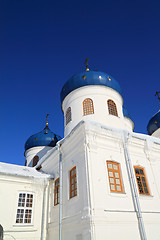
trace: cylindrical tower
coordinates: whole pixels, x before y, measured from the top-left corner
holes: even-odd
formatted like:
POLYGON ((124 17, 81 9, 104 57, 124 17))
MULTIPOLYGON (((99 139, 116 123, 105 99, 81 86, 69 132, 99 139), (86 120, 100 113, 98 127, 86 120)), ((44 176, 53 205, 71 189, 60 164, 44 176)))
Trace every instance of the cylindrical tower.
POLYGON ((65 84, 62 89, 61 94, 61 98, 62 110, 64 114, 65 119, 64 124, 64 134, 65 136, 70 133, 73 128, 82 120, 90 120, 98 122, 102 124, 117 128, 133 131, 134 125, 133 121, 130 118, 126 110, 123 106, 123 100, 120 87, 118 83, 114 78, 107 74, 103 72, 91 71, 85 71, 71 77, 65 84))

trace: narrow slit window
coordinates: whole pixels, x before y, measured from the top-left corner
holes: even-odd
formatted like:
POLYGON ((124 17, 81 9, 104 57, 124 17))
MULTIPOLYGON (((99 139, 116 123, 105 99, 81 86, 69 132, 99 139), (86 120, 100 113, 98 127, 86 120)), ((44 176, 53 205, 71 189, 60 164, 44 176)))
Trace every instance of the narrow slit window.
POLYGON ((76 167, 73 167, 70 171, 70 198, 72 198, 76 196, 77 196, 77 180, 76 171, 76 167))
POLYGON ((118 163, 109 161, 107 161, 108 174, 110 189, 111 192, 114 192, 123 193, 123 189, 121 177, 120 171, 120 167, 118 163))
POLYGON ((60 201, 59 196, 60 187, 59 182, 59 178, 55 180, 54 193, 54 206, 58 205, 59 203, 59 199, 60 201))
POLYGON ((117 108, 115 102, 112 100, 110 99, 107 101, 109 114, 113 115, 118 116, 117 108))
POLYGON ((83 115, 95 114, 94 113, 93 100, 89 98, 86 98, 83 102, 83 115))
POLYGON ((71 107, 68 107, 67 111, 66 109, 65 121, 65 125, 66 125, 72 120, 71 115, 71 107))
POLYGON ((39 156, 36 155, 33 159, 32 167, 36 166, 39 160, 39 156))
POLYGON ((135 169, 135 173, 138 187, 139 193, 145 195, 150 195, 150 194, 147 181, 145 174, 144 168, 135 166, 134 169, 135 169))
POLYGON ((19 224, 31 224, 32 218, 33 199, 33 194, 27 193, 19 193, 18 204, 17 212, 16 217, 16 223, 19 224))

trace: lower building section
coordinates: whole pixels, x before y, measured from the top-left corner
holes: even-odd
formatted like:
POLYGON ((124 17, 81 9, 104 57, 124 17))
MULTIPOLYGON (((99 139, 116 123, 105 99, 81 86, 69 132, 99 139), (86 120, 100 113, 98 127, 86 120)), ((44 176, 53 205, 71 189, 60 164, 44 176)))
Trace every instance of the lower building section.
MULTIPOLYGON (((62 238, 61 240, 89 240, 94 239, 92 236, 92 232, 91 228, 92 228, 89 218, 84 220, 76 218, 72 223, 70 220, 64 219, 62 225, 62 238)), ((57 224, 55 227, 53 223, 51 223, 50 225, 49 223, 48 238, 47 240, 60 240, 59 236, 59 227, 57 224)))
MULTIPOLYGON (((87 215, 84 220, 80 216, 75 218, 71 222, 71 219, 63 219, 62 224, 62 240, 116 240, 120 239, 127 240, 141 240, 140 231, 137 216, 135 212, 118 212, 105 212, 103 217, 98 215, 93 217, 87 215)), ((147 240, 159 240, 160 238, 159 225, 160 227, 160 213, 143 213, 143 217, 145 229, 147 240)), ((55 224, 50 222, 49 227, 47 240, 59 240, 59 227, 56 222, 55 224)))

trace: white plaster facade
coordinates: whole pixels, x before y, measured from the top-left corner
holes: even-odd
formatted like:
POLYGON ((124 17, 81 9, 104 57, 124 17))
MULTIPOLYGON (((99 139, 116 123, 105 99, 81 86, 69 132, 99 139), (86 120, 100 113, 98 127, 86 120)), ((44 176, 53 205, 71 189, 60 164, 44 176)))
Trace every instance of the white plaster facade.
MULTIPOLYGON (((94 239, 134 239, 141 239, 139 231, 139 226, 136 212, 134 207, 134 203, 130 186, 125 157, 124 146, 124 136, 125 132, 98 124, 94 122, 81 122, 61 143, 62 159, 62 239, 68 240, 71 239, 83 239, 87 240, 94 239), (120 166, 123 185, 124 193, 111 193, 110 191, 106 160, 118 162, 120 166), (78 192, 77 196, 71 199, 69 197, 69 171, 76 165, 77 175, 77 182, 78 192), (70 147, 71 143, 72 149, 70 147)), ((160 164, 159 160, 160 148, 160 140, 156 138, 130 132, 128 143, 128 150, 132 163, 132 167, 137 166, 142 166, 145 170, 150 192, 149 196, 138 194, 145 231, 148 239, 160 240, 160 188, 159 182, 160 164)), ((59 239, 58 235, 59 217, 59 205, 54 206, 54 199, 51 199, 51 205, 48 229, 48 239, 59 239)), ((49 157, 42 159, 41 164, 43 171, 51 173, 53 168, 56 180, 59 176, 59 156, 58 151, 55 147, 49 157)), ((54 196, 53 187, 51 196, 54 196)))
POLYGON ((52 182, 50 175, 37 172, 36 170, 32 168, 2 163, 0 163, 0 191, 1 195, 0 200, 0 224, 2 225, 4 232, 4 240, 9 240, 13 239, 20 240, 25 240, 46 239, 46 232, 47 210, 47 205, 48 193, 50 186, 52 182), (33 201, 32 212, 31 223, 16 223, 16 219, 18 206, 19 194, 22 193, 29 194, 33 194, 33 201))

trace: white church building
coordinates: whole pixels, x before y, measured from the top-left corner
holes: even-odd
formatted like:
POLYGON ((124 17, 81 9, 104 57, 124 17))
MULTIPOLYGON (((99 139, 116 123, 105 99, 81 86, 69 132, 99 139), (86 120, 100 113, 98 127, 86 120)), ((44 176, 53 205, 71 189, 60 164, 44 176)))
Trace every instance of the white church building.
POLYGON ((64 115, 64 138, 62 139, 50 130, 47 121, 44 130, 29 137, 25 144, 25 166, 19 166, 0 162, 0 239, 9 240, 13 239, 20 240, 160 240, 160 111, 152 117, 147 127, 149 135, 134 133, 134 124, 124 106, 119 83, 112 77, 105 72, 90 71, 87 66, 85 71, 71 77, 64 85, 61 92, 61 102, 64 115))

